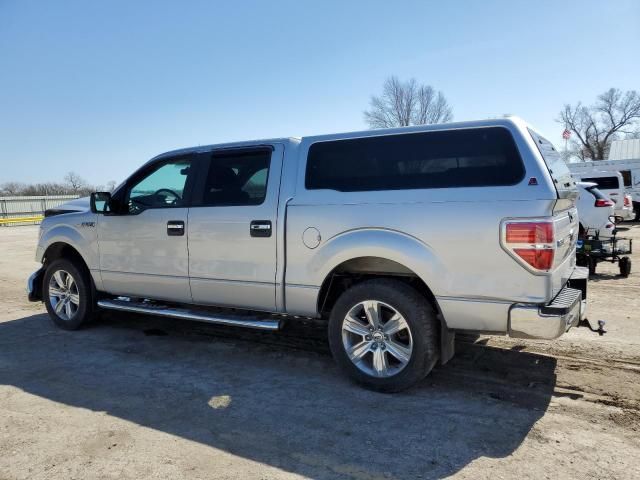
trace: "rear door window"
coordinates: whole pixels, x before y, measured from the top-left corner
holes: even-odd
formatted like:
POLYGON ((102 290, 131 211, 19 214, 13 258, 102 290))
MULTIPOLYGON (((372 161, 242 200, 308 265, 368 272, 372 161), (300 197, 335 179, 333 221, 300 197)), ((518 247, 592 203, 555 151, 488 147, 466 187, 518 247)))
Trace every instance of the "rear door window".
POLYGON ((209 158, 207 171, 201 196, 195 200, 195 206, 250 206, 260 205, 264 202, 267 191, 267 182, 272 153, 271 149, 260 148, 240 151, 225 151, 213 152, 209 158))
POLYGON ((530 134, 543 158, 555 185, 559 198, 565 198, 577 195, 577 189, 568 167, 552 143, 531 129, 528 129, 530 134))
POLYGON ((305 180, 305 185, 308 190, 328 189, 346 192, 417 189, 514 185, 522 180, 525 172, 523 163, 511 134, 507 129, 496 127, 452 130, 377 136, 314 143, 309 149, 305 180))
POLYGON ((582 178, 582 182, 589 182, 597 184, 598 188, 606 190, 619 189, 619 179, 615 175, 611 177, 604 177, 582 178))

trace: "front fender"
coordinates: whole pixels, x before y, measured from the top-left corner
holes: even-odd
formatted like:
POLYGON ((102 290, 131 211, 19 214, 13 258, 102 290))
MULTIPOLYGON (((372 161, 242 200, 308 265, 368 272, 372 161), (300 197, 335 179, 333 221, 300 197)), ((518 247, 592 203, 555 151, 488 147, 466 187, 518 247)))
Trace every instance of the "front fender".
POLYGON ((347 231, 333 237, 318 248, 308 265, 308 273, 313 285, 320 286, 330 273, 340 264, 351 259, 362 257, 377 257, 391 260, 402 265, 412 271, 427 284, 436 296, 440 290, 442 285, 446 285, 448 273, 433 251, 431 247, 414 237, 395 230, 375 228, 367 228, 347 231))
POLYGON ((50 246, 56 243, 64 243, 74 248, 80 255, 89 269, 94 270, 98 270, 98 248, 96 228, 97 228, 96 220, 85 213, 79 213, 77 214, 68 214, 52 217, 57 222, 52 225, 47 225, 46 219, 43 223, 43 231, 39 241, 36 253, 36 261, 42 263, 45 253, 50 246), (64 223, 58 223, 64 218, 64 223))

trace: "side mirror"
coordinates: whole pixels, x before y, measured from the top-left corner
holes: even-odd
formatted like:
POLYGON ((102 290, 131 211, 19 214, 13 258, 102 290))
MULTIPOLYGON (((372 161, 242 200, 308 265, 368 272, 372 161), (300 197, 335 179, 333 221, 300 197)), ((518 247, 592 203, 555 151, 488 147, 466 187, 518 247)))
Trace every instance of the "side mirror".
POLYGON ((90 194, 90 207, 92 213, 103 214, 110 211, 109 206, 111 199, 111 192, 95 192, 90 194))

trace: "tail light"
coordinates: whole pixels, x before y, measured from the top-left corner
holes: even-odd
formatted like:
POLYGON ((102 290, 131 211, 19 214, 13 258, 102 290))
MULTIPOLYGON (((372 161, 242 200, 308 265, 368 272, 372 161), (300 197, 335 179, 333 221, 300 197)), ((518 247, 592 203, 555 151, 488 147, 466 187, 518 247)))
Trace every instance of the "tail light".
POLYGON ((595 203, 595 207, 610 207, 615 205, 613 201, 605 199, 596 199, 595 203))
POLYGON ((631 206, 631 197, 629 195, 625 195, 624 198, 624 206, 627 207, 631 206))
POLYGON ((506 243, 548 243, 553 242, 553 224, 548 222, 515 222, 506 224, 506 243))
POLYGON ((555 235, 553 223, 548 220, 544 221, 508 221, 503 224, 503 234, 502 239, 504 248, 517 260, 537 270, 546 271, 552 269, 555 253, 555 235))

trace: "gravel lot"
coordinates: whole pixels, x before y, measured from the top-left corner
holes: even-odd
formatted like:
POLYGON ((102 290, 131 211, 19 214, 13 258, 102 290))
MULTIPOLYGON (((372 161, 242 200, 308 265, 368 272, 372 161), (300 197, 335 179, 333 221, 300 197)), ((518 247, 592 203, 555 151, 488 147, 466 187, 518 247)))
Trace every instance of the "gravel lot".
MULTIPOLYGON (((626 280, 617 276, 617 265, 599 265, 599 274, 590 284, 590 317, 606 320, 608 333, 602 338, 582 327, 553 342, 520 341, 502 337, 459 338, 455 360, 437 369, 419 387, 398 395, 375 394, 352 385, 336 370, 318 324, 302 325, 276 334, 254 333, 132 315, 110 314, 79 332, 64 332, 53 327, 40 304, 26 302, 24 280, 37 266, 33 260, 38 227, 0 228, 0 291, 4 296, 0 315, 0 479, 136 479, 159 478, 289 479, 298 478, 340 479, 487 478, 640 478, 640 274, 635 272, 626 280)), ((640 224, 630 229, 640 251, 640 224)), ((633 267, 640 272, 640 255, 635 254, 633 267)))

